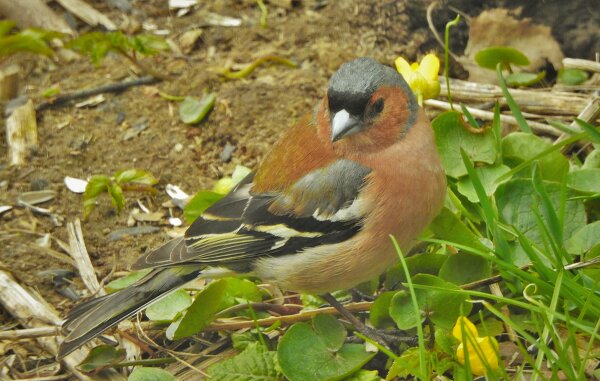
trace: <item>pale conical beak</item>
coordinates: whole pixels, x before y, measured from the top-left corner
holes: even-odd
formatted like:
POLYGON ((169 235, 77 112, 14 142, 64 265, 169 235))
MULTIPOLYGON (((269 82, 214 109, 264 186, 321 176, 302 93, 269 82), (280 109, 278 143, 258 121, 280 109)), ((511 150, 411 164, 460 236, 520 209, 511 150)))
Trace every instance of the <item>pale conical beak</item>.
POLYGON ((337 141, 344 137, 352 135, 360 131, 361 125, 359 119, 351 115, 344 109, 342 109, 333 116, 331 124, 332 130, 331 138, 333 142, 337 141))

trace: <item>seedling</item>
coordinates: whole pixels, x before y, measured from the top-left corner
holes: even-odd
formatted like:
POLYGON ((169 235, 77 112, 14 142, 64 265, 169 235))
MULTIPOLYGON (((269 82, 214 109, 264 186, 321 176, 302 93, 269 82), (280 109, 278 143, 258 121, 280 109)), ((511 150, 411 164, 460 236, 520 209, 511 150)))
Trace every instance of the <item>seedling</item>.
POLYGON ((84 34, 68 43, 67 47, 89 56, 91 60, 95 65, 99 65, 109 52, 114 52, 124 57, 145 73, 159 79, 164 80, 171 79, 166 75, 156 71, 150 67, 146 66, 138 59, 138 55, 148 56, 157 54, 159 52, 168 48, 167 44, 162 38, 157 36, 144 34, 131 37, 126 35, 119 31, 103 33, 101 32, 93 32, 84 34))
POLYGON ((14 34, 9 34, 15 27, 15 22, 8 20, 2 20, 0 23, 0 63, 10 56, 20 52, 28 52, 48 56, 54 55, 54 51, 48 44, 52 39, 64 37, 64 34, 59 32, 40 29, 25 29, 14 34))
POLYGON ((113 176, 99 175, 92 176, 87 185, 83 197, 84 220, 88 218, 95 206, 98 198, 102 193, 108 193, 115 208, 119 211, 123 208, 125 201, 123 191, 128 191, 145 192, 154 194, 157 191, 152 187, 158 182, 156 178, 149 173, 145 171, 137 169, 130 169, 116 172, 113 176))
POLYGON ((492 47, 481 50, 475 55, 475 60, 479 66, 489 69, 495 70, 498 65, 509 73, 505 78, 507 83, 512 87, 525 86, 530 86, 540 82, 545 76, 545 70, 538 73, 514 72, 511 65, 524 66, 528 66, 530 62, 526 55, 514 48, 503 46, 492 47))

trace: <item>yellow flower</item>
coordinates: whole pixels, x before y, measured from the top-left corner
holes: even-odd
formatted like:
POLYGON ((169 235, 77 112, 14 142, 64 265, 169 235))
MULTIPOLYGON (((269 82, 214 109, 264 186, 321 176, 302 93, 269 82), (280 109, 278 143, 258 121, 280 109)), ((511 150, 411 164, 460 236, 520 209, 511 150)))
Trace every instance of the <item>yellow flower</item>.
POLYGON ((465 317, 461 316, 458 319, 453 329, 453 336, 462 342, 458 346, 456 354, 458 360, 461 365, 465 365, 465 357, 469 358, 469 366, 473 374, 479 376, 484 376, 489 369, 493 370, 498 369, 499 365, 498 352, 498 344, 494 337, 489 336, 479 337, 475 325, 465 317), (468 355, 465 356, 465 348, 468 355))
POLYGON ((417 97, 420 106, 425 99, 429 99, 437 97, 440 92, 440 84, 438 78, 438 74, 440 66, 440 62, 436 55, 430 53, 423 58, 419 64, 417 62, 410 64, 402 57, 398 57, 395 61, 395 65, 397 70, 403 77, 417 97))

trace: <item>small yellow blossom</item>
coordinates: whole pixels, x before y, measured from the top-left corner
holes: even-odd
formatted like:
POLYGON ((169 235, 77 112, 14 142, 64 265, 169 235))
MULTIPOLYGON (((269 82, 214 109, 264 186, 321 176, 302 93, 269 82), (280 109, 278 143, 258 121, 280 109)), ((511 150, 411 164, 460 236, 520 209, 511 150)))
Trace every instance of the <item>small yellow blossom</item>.
POLYGON ((461 315, 458 319, 452 331, 454 337, 461 342, 458 347, 456 353, 459 364, 464 365, 466 356, 468 356, 470 369, 473 374, 479 376, 484 376, 489 369, 495 370, 499 368, 498 349, 498 344, 494 337, 489 336, 479 337, 478 332, 474 324, 465 317, 461 315), (465 346, 466 348, 467 355, 465 356, 465 346))
POLYGON ((434 98, 438 96, 440 92, 440 84, 438 79, 438 75, 440 64, 438 57, 430 53, 423 58, 419 64, 417 62, 410 64, 402 57, 398 57, 395 61, 395 65, 397 70, 403 77, 417 97, 419 104, 422 106, 424 100, 434 98))

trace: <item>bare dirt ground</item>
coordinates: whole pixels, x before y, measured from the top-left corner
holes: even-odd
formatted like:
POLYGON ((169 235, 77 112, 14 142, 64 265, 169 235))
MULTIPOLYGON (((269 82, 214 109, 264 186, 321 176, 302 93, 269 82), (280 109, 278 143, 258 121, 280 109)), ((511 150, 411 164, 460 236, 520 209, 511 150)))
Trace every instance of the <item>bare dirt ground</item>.
MULTIPOLYGON (((40 145, 27 166, 19 168, 10 167, 4 158, 0 163, 0 204, 14 205, 19 193, 40 189, 53 189, 58 197, 43 206, 64 218, 62 226, 54 226, 48 218, 18 207, 0 216, 0 266, 10 270, 21 282, 34 288, 63 315, 74 303, 55 292, 50 279, 39 275, 40 271, 70 267, 37 247, 34 241, 46 232, 63 241, 68 240, 64 223, 82 217, 82 197, 65 189, 64 176, 84 178, 97 174, 111 174, 120 169, 137 168, 146 170, 159 179, 155 197, 128 193, 126 207, 118 215, 104 196, 89 219, 83 222, 84 237, 99 279, 107 277, 112 270, 123 271, 140 254, 166 240, 171 227, 162 223, 158 232, 111 241, 106 237, 110 232, 127 226, 128 213, 139 198, 151 211, 169 212, 161 205, 170 199, 164 191, 166 184, 175 184, 191 194, 201 189, 210 189, 216 180, 231 173, 238 163, 254 169, 270 146, 287 127, 312 108, 318 98, 324 95, 327 80, 341 63, 358 56, 371 56, 390 65, 399 54, 413 60, 429 50, 443 51, 433 39, 425 20, 426 3, 397 1, 303 1, 288 9, 267 4, 269 11, 267 28, 259 27, 260 12, 254 1, 223 1, 201 2, 200 8, 180 19, 167 9, 166 1, 133 1, 134 11, 128 18, 167 30, 173 40, 190 28, 202 26, 203 34, 196 48, 189 55, 181 57, 169 52, 143 60, 155 69, 173 76, 175 80, 152 85, 167 94, 200 96, 206 91, 216 92, 217 104, 206 120, 193 128, 178 119, 177 105, 160 98, 146 87, 135 87, 118 94, 105 94, 106 101, 95 107, 77 108, 70 105, 48 109, 38 114, 40 145), (247 64, 268 53, 293 59, 299 66, 295 69, 277 65, 262 66, 246 79, 228 81, 221 78, 217 71, 232 64, 247 64), (242 27, 205 26, 205 11, 243 19, 242 27), (126 130, 135 124, 146 122, 149 126, 133 139, 123 140, 126 130), (224 163, 220 154, 227 143, 236 147, 230 160, 224 163)), ((35 57, 25 59, 24 91, 38 102, 44 89, 58 85, 63 93, 99 86, 132 76, 132 66, 121 57, 111 55, 97 68, 84 57, 68 63, 35 57)), ((589 58, 594 45, 583 38, 581 50, 574 52, 564 32, 553 30, 571 56, 589 58)), ((97 0, 94 5, 118 23, 123 21, 119 11, 97 0)), ((453 17, 453 11, 441 10, 434 13, 441 34, 445 22, 453 17)), ((471 15, 480 8, 462 0, 455 5, 471 15)), ((466 32, 457 30, 453 46, 464 47, 466 32)), ((584 29, 598 25, 588 11, 587 18, 579 19, 584 29)), ((11 318, 0 309, 0 324, 10 324, 11 318)), ((0 140, 0 157, 7 157, 6 141, 0 140)), ((76 289, 83 293, 84 287, 76 279, 76 289)), ((181 216, 181 211, 173 208, 174 216, 181 216)))

